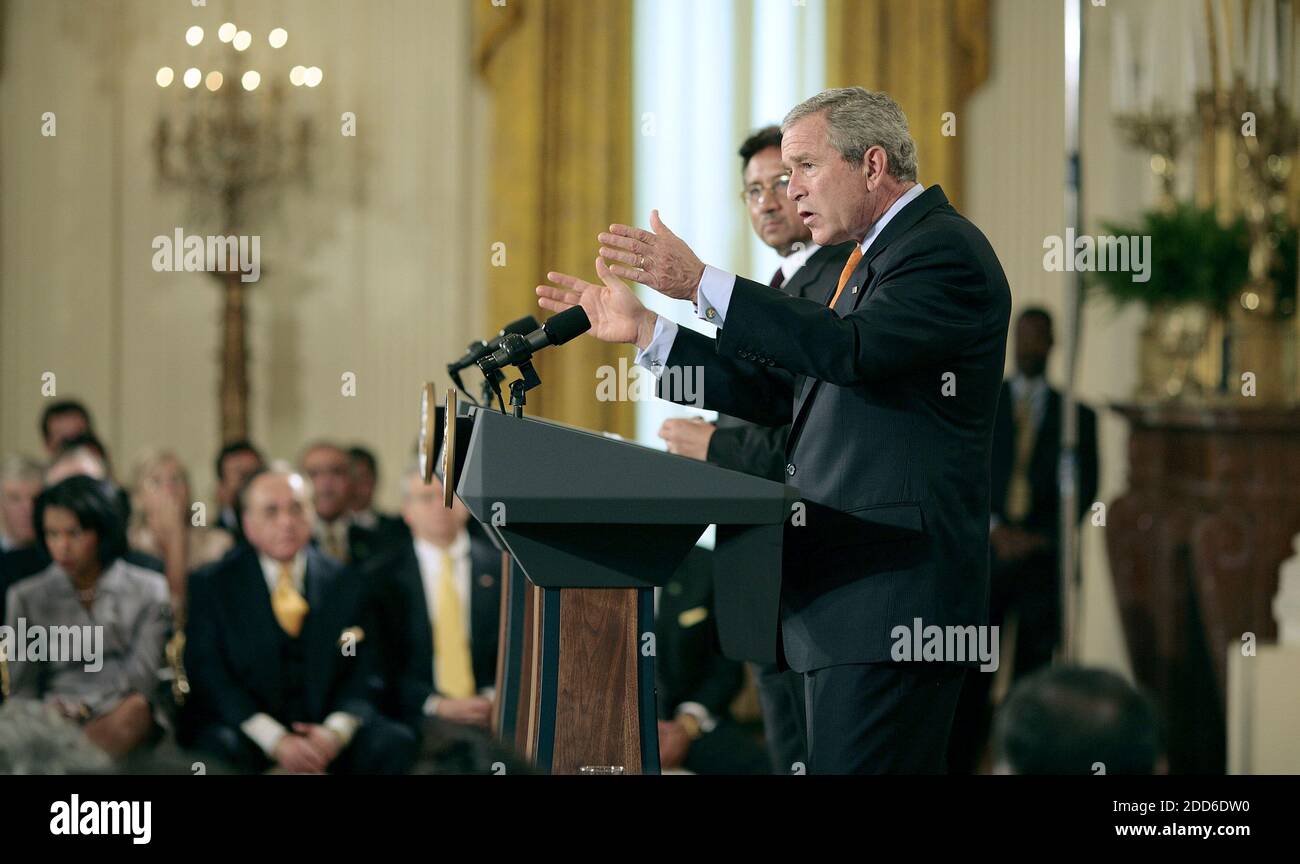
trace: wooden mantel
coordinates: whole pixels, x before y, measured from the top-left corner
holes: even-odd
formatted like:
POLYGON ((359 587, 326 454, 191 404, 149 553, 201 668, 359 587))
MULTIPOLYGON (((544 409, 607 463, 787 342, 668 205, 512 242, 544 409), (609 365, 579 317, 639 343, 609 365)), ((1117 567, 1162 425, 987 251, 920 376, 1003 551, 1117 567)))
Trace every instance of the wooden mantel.
POLYGON ((1107 544, 1113 579, 1135 676, 1158 702, 1165 720, 1171 770, 1180 773, 1219 773, 1225 771, 1225 683, 1227 651, 1239 650, 1247 633, 1260 642, 1274 641, 1277 632, 1270 605, 1277 590, 1279 564, 1291 554, 1291 540, 1300 530, 1300 407, 1213 406, 1172 404, 1114 404, 1110 406, 1129 421, 1129 489, 1109 506, 1107 516, 1107 544))

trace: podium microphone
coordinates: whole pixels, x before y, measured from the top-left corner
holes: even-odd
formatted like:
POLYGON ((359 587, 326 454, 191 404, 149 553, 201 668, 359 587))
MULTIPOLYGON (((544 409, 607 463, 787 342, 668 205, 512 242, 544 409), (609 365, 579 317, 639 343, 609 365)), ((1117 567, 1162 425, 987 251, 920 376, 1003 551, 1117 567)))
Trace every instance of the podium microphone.
POLYGON ((562 345, 590 329, 591 323, 585 311, 577 305, 548 319, 546 323, 525 336, 515 333, 508 333, 500 336, 500 347, 477 362, 485 375, 507 366, 519 366, 529 361, 536 352, 550 345, 562 345))
POLYGON ((502 341, 509 334, 526 335, 538 329, 540 325, 534 316, 529 315, 511 322, 501 329, 497 336, 486 342, 481 340, 471 344, 467 353, 457 360, 447 365, 448 373, 454 377, 458 372, 476 365, 480 359, 487 356, 501 347, 502 341))

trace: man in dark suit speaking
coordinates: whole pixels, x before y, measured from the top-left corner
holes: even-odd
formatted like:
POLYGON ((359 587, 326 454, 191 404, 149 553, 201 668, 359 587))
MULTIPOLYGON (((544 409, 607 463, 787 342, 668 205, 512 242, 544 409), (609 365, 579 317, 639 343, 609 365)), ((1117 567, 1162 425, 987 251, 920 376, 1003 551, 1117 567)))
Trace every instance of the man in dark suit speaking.
POLYGON ((966 666, 980 664, 974 642, 997 645, 986 631, 991 440, 1005 353, 1011 295, 1002 268, 984 235, 950 206, 941 189, 918 186, 915 146, 900 107, 885 94, 850 88, 826 91, 796 106, 783 122, 782 160, 790 175, 787 192, 819 245, 853 240, 857 244, 828 303, 780 295, 767 287, 707 266, 651 212, 652 232, 618 224, 600 235, 599 285, 555 272, 538 289, 541 306, 557 311, 582 304, 599 339, 637 344, 637 362, 659 374, 665 367, 702 366, 704 406, 764 424, 790 424, 785 475, 802 494, 785 528, 780 634, 785 662, 805 676, 811 773, 942 773, 948 736, 966 666), (678 327, 644 308, 622 279, 636 280, 670 297, 694 302, 697 316, 720 327, 716 340, 678 327))

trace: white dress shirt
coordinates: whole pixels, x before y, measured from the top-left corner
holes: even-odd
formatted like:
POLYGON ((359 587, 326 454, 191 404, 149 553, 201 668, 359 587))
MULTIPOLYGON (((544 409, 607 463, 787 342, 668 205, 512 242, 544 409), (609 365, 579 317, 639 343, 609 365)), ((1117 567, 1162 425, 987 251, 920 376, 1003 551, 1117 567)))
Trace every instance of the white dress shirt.
MULTIPOLYGON (((736 275, 706 265, 697 293, 696 312, 700 319, 719 327, 723 326, 736 280, 736 275)), ((658 377, 665 367, 678 331, 678 325, 659 315, 651 341, 644 350, 638 350, 633 362, 647 369, 658 377)), ((865 254, 890 221, 905 207, 921 195, 926 187, 917 183, 900 196, 880 218, 871 226, 860 245, 865 254)))
POLYGON ((1009 386, 1012 399, 1013 417, 1015 405, 1023 398, 1027 397, 1029 401, 1031 422, 1035 430, 1040 427, 1046 410, 1048 395, 1050 390, 1044 374, 1031 379, 1018 372, 1009 379, 1009 386))
MULTIPOLYGON (((274 760, 274 751, 281 739, 290 732, 278 720, 263 712, 258 712, 240 724, 241 731, 257 744, 267 757, 274 760)), ((345 748, 350 742, 361 722, 360 718, 352 714, 339 711, 329 715, 321 725, 333 731, 340 738, 340 749, 345 748)), ((289 564, 291 580, 298 593, 306 597, 305 583, 306 551, 299 551, 289 564)), ((273 594, 279 579, 281 563, 263 554, 259 554, 259 560, 269 594, 273 594)))
POLYGON ((815 243, 811 243, 807 245, 792 251, 790 255, 781 258, 780 269, 783 275, 783 284, 788 283, 794 275, 821 246, 815 243))

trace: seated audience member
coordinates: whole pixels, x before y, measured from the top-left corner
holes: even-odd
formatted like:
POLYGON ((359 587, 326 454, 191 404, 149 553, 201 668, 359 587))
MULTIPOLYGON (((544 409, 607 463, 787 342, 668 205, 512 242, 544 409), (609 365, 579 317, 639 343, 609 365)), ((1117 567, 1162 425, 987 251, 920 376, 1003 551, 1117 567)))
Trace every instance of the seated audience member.
POLYGON ((362 581, 370 592, 380 673, 385 685, 380 704, 385 713, 417 729, 424 715, 455 723, 486 726, 490 717, 498 644, 501 555, 480 533, 467 530, 471 514, 457 498, 452 509, 444 507, 442 485, 437 479, 426 487, 417 469, 409 469, 403 477, 402 516, 413 538, 389 554, 372 561, 364 568, 362 581))
POLYGON ((70 476, 84 475, 98 480, 111 481, 111 474, 105 451, 101 442, 89 436, 83 435, 67 441, 66 446, 55 455, 45 472, 45 485, 51 486, 70 476))
POLYGON ((402 531, 404 527, 403 519, 374 510, 374 495, 378 480, 378 465, 374 454, 367 448, 358 445, 347 449, 351 473, 350 478, 351 495, 349 502, 349 508, 354 523, 365 529, 373 531, 402 531))
POLYGON ((188 573, 199 567, 220 559, 234 544, 233 538, 222 529, 192 525, 192 500, 188 473, 173 452, 161 451, 144 455, 134 467, 132 485, 132 519, 127 533, 131 548, 162 559, 174 606, 179 613, 183 608, 188 573))
MULTIPOLYGON (((49 488, 70 477, 85 476, 109 483, 124 521, 129 523, 131 510, 128 495, 112 482, 104 458, 102 445, 96 440, 83 437, 65 443, 65 448, 45 471, 45 487, 49 488)), ((44 546, 35 543, 0 555, 0 618, 4 617, 5 590, 21 580, 38 573, 50 565, 51 560, 44 546)), ((141 551, 130 548, 122 556, 127 563, 160 573, 165 569, 162 561, 141 551)))
MULTIPOLYGON (((165 581, 156 573, 131 564, 122 558, 126 549, 125 526, 111 485, 85 476, 72 476, 39 494, 35 507, 36 536, 53 561, 44 571, 9 588, 5 623, 15 631, 50 633, 52 628, 74 628, 83 635, 77 657, 55 656, 56 637, 46 637, 47 660, 17 655, 7 659, 10 697, 40 699, 52 704, 81 726, 89 739, 115 759, 127 755, 155 732, 153 703, 165 643, 170 634, 170 612, 165 581)), ((36 650, 30 636, 24 652, 36 650)))
POLYGON ((32 516, 34 500, 42 487, 42 473, 39 465, 26 457, 14 455, 6 458, 0 466, 0 553, 28 547, 34 543, 35 533, 32 516))
POLYGON ((250 441, 238 440, 223 446, 215 461, 215 472, 217 483, 216 495, 219 513, 216 525, 229 533, 237 540, 242 540, 236 508, 236 499, 239 491, 250 476, 265 465, 262 455, 250 441))
POLYGON ((67 442, 82 436, 94 434, 93 423, 89 412, 83 404, 75 400, 61 400, 52 403, 46 407, 42 413, 40 424, 40 431, 47 455, 52 461, 65 447, 67 442))
POLYGON ((315 493, 315 516, 314 539, 320 550, 341 564, 357 564, 396 545, 399 537, 405 538, 405 530, 398 534, 388 530, 392 526, 378 526, 374 529, 365 528, 354 520, 349 508, 352 499, 351 466, 347 451, 332 443, 323 441, 312 444, 303 453, 299 466, 312 482, 315 493))
POLYGON ((75 722, 69 720, 52 705, 31 699, 15 698, 0 706, 0 776, 27 775, 80 775, 109 771, 113 763, 104 752, 89 741, 75 722))
POLYGON ((994 732, 995 759, 994 774, 1142 774, 1165 773, 1156 713, 1149 699, 1116 674, 1107 670, 1065 666, 1046 668, 1023 679, 1012 690, 996 718, 994 732))
POLYGON ((700 774, 770 774, 772 766, 762 739, 738 726, 729 709, 744 685, 744 664, 724 657, 719 649, 713 607, 712 558, 708 551, 694 548, 665 587, 656 589, 655 644, 661 769, 681 769, 700 774))
POLYGON ((194 573, 190 583, 185 664, 191 689, 183 725, 194 746, 241 770, 274 769, 298 773, 401 773, 409 766, 416 743, 410 731, 377 715, 369 701, 368 635, 360 619, 360 581, 345 574, 340 566, 310 546, 312 509, 309 486, 301 476, 287 470, 263 469, 251 477, 238 497, 240 518, 247 542, 221 560, 194 573))
POLYGON ((411 773, 418 775, 531 775, 536 773, 535 769, 511 749, 493 739, 488 731, 472 726, 449 722, 431 717, 421 722, 420 750, 411 773))

